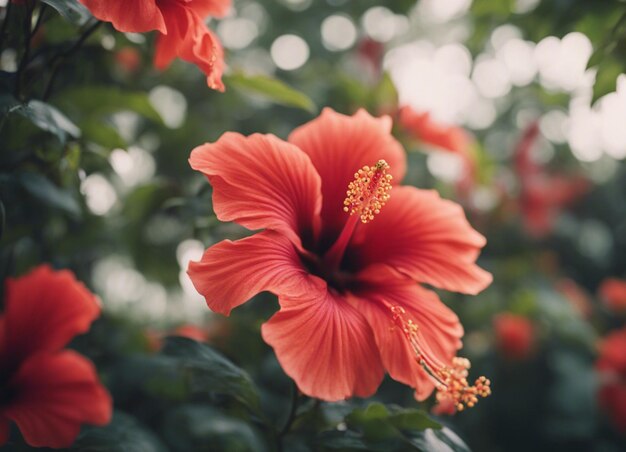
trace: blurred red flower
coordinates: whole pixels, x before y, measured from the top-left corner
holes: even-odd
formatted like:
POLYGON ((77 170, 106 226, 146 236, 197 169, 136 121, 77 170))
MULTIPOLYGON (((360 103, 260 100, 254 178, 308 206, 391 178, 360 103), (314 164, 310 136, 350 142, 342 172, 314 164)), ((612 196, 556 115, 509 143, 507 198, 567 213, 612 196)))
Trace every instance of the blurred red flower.
POLYGON ((533 236, 540 237, 547 235, 552 231, 555 219, 561 210, 574 202, 587 192, 590 186, 589 182, 585 177, 578 175, 558 175, 550 174, 543 166, 536 163, 532 157, 532 151, 539 134, 539 122, 533 122, 525 130, 515 152, 515 168, 520 184, 520 195, 519 199, 521 211, 527 231, 533 236))
POLYGON ((118 31, 139 33, 155 30, 159 32, 155 57, 155 66, 160 69, 164 69, 177 57, 194 64, 202 70, 207 77, 207 85, 212 89, 224 91, 222 80, 224 61, 223 48, 217 37, 209 30, 204 21, 205 17, 223 17, 230 7, 230 0, 80 0, 96 18, 111 23, 118 31))
POLYGON ((564 296, 570 303, 573 308, 584 318, 589 318, 593 309, 588 293, 573 280, 566 278, 564 278, 557 281, 555 285, 556 290, 564 296))
POLYGON ((602 283, 598 291, 601 299, 608 309, 614 312, 622 312, 626 311, 626 281, 615 278, 607 278, 602 283))
POLYGON ((124 72, 129 73, 134 73, 140 68, 141 64, 141 56, 137 50, 133 47, 125 47, 118 50, 115 54, 115 60, 118 65, 124 72))
POLYGON ((358 43, 356 53, 365 70, 375 78, 379 77, 382 70, 382 63, 385 49, 383 44, 371 38, 365 37, 358 43))
POLYGON ((600 374, 600 389, 598 394, 599 402, 619 431, 626 434, 626 327, 610 334, 600 343, 599 350, 599 357, 596 363, 596 368, 600 374))
POLYGON ((496 339, 496 344, 499 350, 508 358, 516 360, 523 359, 529 355, 532 347, 534 336, 534 329, 531 321, 525 317, 508 313, 501 313, 494 317, 493 323, 496 339))
POLYGON ((110 421, 112 413, 112 401, 107 391, 99 382, 96 370, 91 362, 74 351, 63 349, 73 337, 88 330, 92 321, 99 316, 100 308, 97 299, 68 270, 56 271, 44 265, 17 279, 8 279, 5 288, 5 310, 0 319, 0 363, 2 378, 2 395, 0 403, 0 445, 7 441, 9 433, 9 421, 15 421, 28 445, 36 447, 68 447, 78 435, 81 424, 105 425, 110 421))
POLYGON ((408 106, 400 107, 399 114, 399 120, 401 125, 418 141, 431 145, 440 149, 455 153, 463 156, 468 155, 471 142, 470 138, 467 132, 460 127, 443 124, 434 120, 429 112, 417 112, 408 106))
POLYGON ((463 167, 463 173, 459 181, 459 189, 464 190, 469 189, 474 185, 476 174, 475 162, 471 152, 471 147, 472 143, 470 135, 461 127, 444 124, 433 119, 429 112, 417 112, 407 105, 399 109, 398 118, 400 125, 416 140, 439 150, 452 153, 456 155, 461 159, 463 167))
POLYGON ((207 249, 200 262, 191 262, 188 272, 193 282, 212 310, 226 314, 262 290, 277 293, 281 309, 262 328, 263 339, 273 347, 283 368, 305 394, 325 400, 340 400, 354 395, 365 397, 374 394, 386 370, 395 379, 416 389, 416 397, 421 400, 429 396, 437 385, 439 400, 453 399, 459 409, 475 404, 477 395, 487 395, 489 382, 482 377, 471 387, 466 380, 469 361, 454 356, 461 345, 463 330, 457 316, 438 299, 437 295, 418 284, 425 283, 449 290, 475 294, 491 283, 491 276, 474 263, 486 239, 471 228, 458 204, 441 199, 437 193, 408 186, 395 186, 390 197, 391 180, 401 181, 407 167, 402 147, 390 134, 392 122, 389 117, 374 118, 363 110, 349 117, 325 108, 321 116, 293 131, 287 142, 270 135, 226 133, 216 143, 199 146, 191 154, 190 165, 205 174, 213 187, 213 207, 220 221, 234 221, 247 228, 264 231, 234 242, 225 240, 207 249))

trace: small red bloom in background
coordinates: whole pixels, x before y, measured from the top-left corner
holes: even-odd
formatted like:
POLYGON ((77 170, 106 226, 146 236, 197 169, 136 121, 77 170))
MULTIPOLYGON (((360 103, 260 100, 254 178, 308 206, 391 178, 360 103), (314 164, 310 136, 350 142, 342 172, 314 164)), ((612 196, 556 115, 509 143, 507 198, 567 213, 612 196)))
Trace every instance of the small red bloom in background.
POLYGON ((623 433, 626 433, 626 328, 613 332, 604 338, 599 347, 599 357, 596 363, 596 368, 600 375, 600 387, 598 395, 600 404, 618 430, 623 433))
POLYGON ((382 65, 385 48, 383 44, 371 38, 365 37, 358 43, 357 50, 357 55, 367 72, 372 75, 372 78, 378 78, 382 71, 382 65))
POLYGON ((615 278, 608 278, 603 281, 598 290, 599 296, 606 307, 613 312, 626 312, 626 281, 615 278))
POLYGON ((0 319, 0 374, 2 378, 0 389, 0 445, 8 440, 10 420, 15 422, 29 445, 36 447, 67 447, 72 444, 79 432, 81 424, 104 425, 110 422, 112 411, 112 402, 108 393, 99 381, 95 368, 91 362, 76 352, 63 349, 74 336, 88 331, 91 323, 100 314, 100 307, 96 298, 68 270, 56 271, 44 265, 17 279, 8 279, 5 288, 5 309, 0 319))
POLYGON ((508 313, 501 313, 494 317, 493 323, 497 348, 508 358, 518 360, 526 358, 531 353, 534 337, 534 330, 532 322, 525 317, 508 313))
POLYGON ((515 152, 515 167, 521 190, 519 198, 520 207, 526 229, 532 235, 536 237, 543 237, 552 231, 556 219, 561 210, 577 200, 587 192, 590 186, 589 182, 585 177, 578 175, 567 176, 550 174, 544 167, 536 163, 532 157, 532 150, 539 136, 539 126, 538 122, 533 122, 525 130, 515 152))
POLYGON ((155 30, 159 32, 154 65, 159 69, 166 69, 176 57, 195 64, 207 75, 207 85, 212 89, 224 92, 224 86, 221 80, 224 68, 224 54, 222 46, 216 35, 208 29, 204 21, 206 17, 223 17, 230 7, 230 0, 80 0, 96 18, 111 23, 118 31, 142 33, 155 30))
POLYGON ((132 74, 136 72, 140 68, 141 64, 141 56, 139 52, 133 47, 125 47, 118 50, 115 54, 115 60, 117 64, 124 72, 132 74))
POLYGON ((330 401, 374 394, 386 370, 393 378, 416 389, 416 398, 423 401, 437 387, 439 402, 452 401, 456 409, 475 405, 478 397, 489 395, 489 381, 482 376, 472 386, 467 382, 469 361, 456 356, 464 330, 457 317, 433 292, 422 287, 421 283, 475 295, 491 283, 491 275, 474 264, 486 239, 470 227, 459 205, 440 198, 437 192, 392 184, 401 180, 406 170, 405 154, 400 144, 391 136, 391 117, 374 118, 362 110, 349 117, 325 108, 321 116, 293 131, 286 142, 272 135, 225 133, 217 142, 196 147, 190 157, 191 167, 204 173, 213 187, 213 208, 221 221, 234 221, 251 230, 264 230, 240 241, 225 240, 209 248, 199 262, 191 262, 187 273, 212 310, 226 315, 262 290, 277 294, 281 308, 262 328, 263 339, 273 347, 283 368, 304 394, 330 401))
POLYGON ((399 119, 400 123, 416 140, 443 150, 462 155, 468 155, 471 141, 467 132, 460 127, 442 124, 433 119, 429 112, 417 112, 407 105, 399 109, 399 119))
POLYGON ((589 294, 574 281, 567 278, 563 278, 556 282, 555 287, 558 292, 562 294, 576 311, 584 318, 589 318, 592 313, 593 308, 590 299, 589 294))
POLYGON ((476 171, 476 167, 474 159, 471 154, 471 149, 472 141, 469 133, 460 127, 451 125, 447 125, 434 120, 429 112, 417 112, 408 106, 400 107, 398 114, 398 119, 401 126, 417 141, 441 151, 452 153, 460 158, 463 166, 463 173, 460 178, 459 183, 461 190, 473 187, 476 171))

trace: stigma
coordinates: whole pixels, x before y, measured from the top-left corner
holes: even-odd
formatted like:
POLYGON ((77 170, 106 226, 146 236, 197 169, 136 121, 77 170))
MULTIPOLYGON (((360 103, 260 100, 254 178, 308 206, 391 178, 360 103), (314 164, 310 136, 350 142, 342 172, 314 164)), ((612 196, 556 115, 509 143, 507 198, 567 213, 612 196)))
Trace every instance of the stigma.
POLYGON ((388 174, 389 166, 386 161, 381 159, 372 167, 365 165, 354 174, 354 180, 349 183, 344 202, 344 211, 352 215, 359 215, 361 222, 366 223, 374 219, 374 216, 378 214, 389 199, 390 195, 392 175, 388 174))
POLYGON ((426 372, 433 382, 437 391, 436 398, 439 404, 451 404, 458 411, 473 407, 478 402, 479 397, 484 398, 491 394, 490 380, 483 376, 477 378, 472 386, 468 382, 469 371, 471 364, 467 358, 454 357, 450 364, 445 364, 425 351, 431 348, 421 346, 422 339, 419 333, 419 326, 407 316, 405 309, 400 306, 390 306, 394 326, 399 328, 408 342, 418 363, 426 372))

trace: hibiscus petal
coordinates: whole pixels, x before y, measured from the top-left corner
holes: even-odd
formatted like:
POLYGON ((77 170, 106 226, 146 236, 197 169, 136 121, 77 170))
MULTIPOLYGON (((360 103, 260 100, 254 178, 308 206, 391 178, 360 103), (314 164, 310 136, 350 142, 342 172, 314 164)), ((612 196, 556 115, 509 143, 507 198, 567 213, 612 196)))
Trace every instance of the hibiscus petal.
POLYGON ((422 352, 428 353, 442 363, 449 363, 461 346, 461 338, 463 334, 463 328, 456 314, 440 301, 436 294, 419 286, 409 279, 393 279, 387 276, 385 282, 363 283, 352 302, 353 306, 365 317, 373 330, 378 348, 385 368, 392 378, 416 389, 416 397, 422 401, 431 394, 434 388, 433 382, 416 360, 416 355, 402 331, 394 324, 390 306, 398 306, 404 308, 408 317, 418 325, 420 338, 422 343, 422 352))
POLYGON ((81 424, 105 425, 110 421, 112 413, 112 400, 105 388, 99 382, 96 371, 92 363, 80 355, 72 351, 65 351, 55 354, 40 353, 26 360, 12 379, 10 385, 16 393, 14 398, 4 410, 4 416, 15 421, 28 445, 36 447, 47 446, 57 448, 70 446, 78 435, 81 424))
POLYGON ((225 133, 217 142, 200 146, 193 150, 190 159, 191 167, 205 174, 213 186, 213 208, 218 218, 223 221, 234 221, 252 230, 265 228, 281 232, 300 248, 302 241, 311 243, 319 226, 319 214, 321 206, 321 181, 309 158, 296 147, 279 139, 272 135, 255 134, 248 137, 235 133, 225 133))
POLYGON ((228 316, 232 309, 242 304, 259 292, 268 291, 281 295, 297 295, 314 287, 324 286, 321 280, 311 277, 304 267, 294 246, 284 235, 271 231, 265 231, 234 242, 226 240, 208 248, 199 262, 190 262, 188 273, 197 291, 204 296, 211 310, 228 316))
POLYGON ((87 331, 93 320, 99 316, 100 306, 95 296, 67 270, 55 271, 47 265, 42 265, 22 277, 7 280, 5 294, 5 311, 1 330, 4 335, 0 351, 0 355, 14 365, 31 354, 44 351, 57 351, 67 344, 72 338, 87 331))
POLYGON ((263 339, 274 348, 278 360, 285 371, 296 383, 301 391, 309 396, 328 401, 338 401, 353 396, 367 397, 374 394, 384 375, 383 369, 371 329, 359 312, 351 306, 344 297, 324 289, 310 292, 302 297, 279 297, 281 310, 262 326, 263 339))
POLYGON ((231 5, 231 0, 193 0, 189 2, 188 7, 194 11, 202 18, 209 16, 216 17, 222 17, 226 15, 230 9, 231 5))
POLYGON ((224 92, 224 86, 221 79, 224 66, 224 58, 223 49, 219 40, 208 28, 202 19, 187 3, 167 2, 161 6, 163 11, 167 28, 167 34, 162 34, 158 36, 155 55, 155 66, 159 69, 166 69, 175 57, 179 57, 184 60, 194 64, 206 74, 208 87, 224 92))
POLYGON ((407 129, 417 140, 447 151, 453 152, 465 157, 469 156, 471 142, 468 134, 462 128, 443 124, 434 120, 428 112, 417 113, 411 107, 405 106, 400 109, 399 116, 399 120, 403 127, 407 129))
POLYGON ((326 107, 319 117, 294 130, 289 137, 288 141, 296 145, 310 157, 322 180, 322 222, 324 230, 322 236, 322 248, 330 247, 339 234, 348 217, 343 210, 343 203, 348 185, 354 178, 354 172, 366 165, 372 165, 382 158, 391 166, 389 172, 394 178, 394 182, 399 183, 406 171, 406 159, 402 146, 391 135, 392 120, 388 117, 374 118, 365 111, 360 109, 354 116, 345 116, 326 107))
POLYGON ((491 274, 483 270, 475 264, 479 251, 486 243, 485 238, 469 225, 461 207, 455 203, 440 198, 436 191, 420 190, 413 187, 404 186, 394 188, 391 192, 391 198, 378 216, 368 224, 362 225, 356 232, 346 254, 347 258, 346 265, 354 270, 362 269, 370 265, 385 265, 393 268, 421 283, 425 283, 448 290, 472 294, 478 293, 490 284, 492 280, 491 274))
POLYGON ((124 0, 80 0, 81 3, 87 7, 93 16, 103 21, 111 22, 118 31, 125 32, 134 32, 139 33, 153 30, 157 30, 163 33, 167 33, 164 18, 155 0, 130 1, 124 0))

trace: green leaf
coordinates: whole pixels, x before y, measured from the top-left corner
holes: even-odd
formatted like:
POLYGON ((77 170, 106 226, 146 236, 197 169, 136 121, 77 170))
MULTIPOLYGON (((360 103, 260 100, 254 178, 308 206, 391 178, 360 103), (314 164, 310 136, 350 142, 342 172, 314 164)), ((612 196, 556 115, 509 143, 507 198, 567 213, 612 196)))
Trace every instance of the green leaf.
POLYGON ((81 26, 87 23, 92 16, 91 15, 88 9, 76 0, 42 0, 43 3, 47 4, 53 8, 67 20, 77 25, 81 26))
POLYGON ((178 337, 171 337, 166 340, 162 353, 167 356, 176 358, 180 370, 186 380, 187 386, 192 394, 214 393, 232 396, 239 401, 254 411, 259 412, 259 398, 257 390, 253 382, 247 373, 232 363, 208 346, 186 338, 178 337))
POLYGON ((144 452, 164 452, 167 450, 155 435, 149 430, 145 428, 132 416, 119 412, 115 412, 111 423, 104 427, 98 428, 94 427, 86 428, 69 450, 71 451, 90 452, 121 451, 144 452))
POLYGON ((38 100, 32 100, 25 104, 12 105, 6 113, 14 112, 30 120, 36 126, 42 130, 49 132, 55 135, 63 145, 67 140, 68 136, 75 137, 79 137, 81 133, 80 129, 60 111, 51 105, 38 100))
POLYGON ((414 430, 424 430, 430 428, 441 428, 440 424, 430 419, 423 411, 414 409, 404 409, 393 406, 388 407, 380 403, 372 403, 364 409, 356 409, 346 417, 346 422, 353 425, 364 425, 373 420, 385 420, 392 426, 399 429, 414 430))
POLYGON ((199 451, 203 450, 220 451, 232 451, 263 452, 267 450, 260 436, 251 426, 241 420, 228 415, 210 406, 199 404, 189 404, 169 410, 165 416, 163 434, 169 444, 174 444, 176 451, 199 451))
POLYGON ((426 413, 420 410, 406 409, 393 414, 389 418, 389 422, 395 427, 401 430, 410 430, 414 431, 418 430, 435 429, 440 429, 442 425, 428 417, 426 413))
POLYGON ((69 113, 75 113, 77 117, 100 118, 106 115, 125 110, 130 110, 146 118, 161 124, 162 120, 159 114, 152 106, 146 93, 130 91, 126 91, 113 87, 91 87, 85 87, 77 88, 65 91, 55 98, 55 103, 61 106, 69 113))
POLYGON ((593 95, 592 102, 594 102, 605 95, 616 90, 616 81, 618 77, 624 70, 623 65, 619 62, 607 57, 598 68, 596 75, 596 79, 593 88, 593 95))
POLYGON ((417 447, 419 451, 428 452, 432 451, 461 452, 470 452, 470 449, 460 437, 447 427, 444 427, 440 429, 428 429, 416 436, 410 439, 411 444, 417 447))
POLYGON ((17 175, 18 181, 27 192, 47 205, 51 207, 58 208, 67 212, 75 217, 80 217, 81 213, 81 208, 77 201, 69 191, 59 188, 43 175, 33 172, 23 172, 17 175))
POLYGON ((423 411, 414 409, 405 409, 392 405, 385 405, 376 402, 370 404, 365 408, 359 408, 355 409, 345 417, 345 424, 348 429, 325 432, 318 437, 319 441, 328 447, 375 450, 411 450, 416 448, 412 442, 412 438, 421 438, 420 434, 433 429, 441 429, 441 425, 428 417, 423 411))
POLYGON ((366 450, 370 451, 385 450, 382 446, 379 448, 374 447, 365 440, 362 434, 352 431, 346 431, 335 430, 331 431, 325 431, 318 435, 318 443, 328 448, 346 450, 366 450))
POLYGON ((302 109, 312 113, 316 113, 317 108, 312 100, 307 96, 301 92, 287 85, 281 81, 267 76, 261 75, 248 76, 241 74, 234 74, 226 77, 226 84, 246 93, 259 95, 273 102, 278 104, 302 109))

